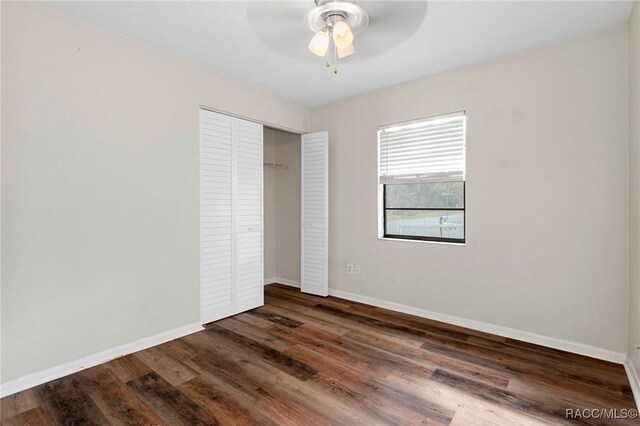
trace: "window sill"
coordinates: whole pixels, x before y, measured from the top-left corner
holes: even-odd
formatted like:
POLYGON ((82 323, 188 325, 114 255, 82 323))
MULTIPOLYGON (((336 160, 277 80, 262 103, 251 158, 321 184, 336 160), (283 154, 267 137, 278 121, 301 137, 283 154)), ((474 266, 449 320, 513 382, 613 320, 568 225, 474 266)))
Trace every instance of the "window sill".
POLYGON ((378 240, 388 241, 403 242, 417 243, 430 244, 443 245, 462 246, 466 246, 466 242, 454 242, 436 241, 408 239, 381 237, 379 235, 378 240))

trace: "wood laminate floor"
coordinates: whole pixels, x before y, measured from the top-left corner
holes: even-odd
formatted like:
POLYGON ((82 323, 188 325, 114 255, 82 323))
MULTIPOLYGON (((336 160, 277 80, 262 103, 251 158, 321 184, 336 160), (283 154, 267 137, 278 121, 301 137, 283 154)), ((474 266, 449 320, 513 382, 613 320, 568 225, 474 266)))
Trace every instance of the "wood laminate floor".
POLYGON ((636 409, 623 366, 331 297, 323 298, 301 294, 298 290, 278 285, 267 286, 264 307, 207 325, 206 330, 80 372, 5 398, 1 402, 2 425, 94 424, 266 424, 318 425, 327 424, 387 424, 524 425, 575 423, 588 424, 639 424, 639 420, 565 419, 565 409, 636 409))

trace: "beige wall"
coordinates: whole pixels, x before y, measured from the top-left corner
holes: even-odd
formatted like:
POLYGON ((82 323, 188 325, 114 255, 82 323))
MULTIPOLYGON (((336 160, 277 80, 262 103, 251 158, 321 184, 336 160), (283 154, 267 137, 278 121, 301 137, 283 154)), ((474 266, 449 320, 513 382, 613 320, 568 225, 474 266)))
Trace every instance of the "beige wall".
POLYGON ((203 105, 302 131, 309 112, 302 106, 147 45, 72 18, 37 3, 3 2, 2 21, 2 265, 2 383, 119 345, 199 321, 199 240, 198 107, 203 105))
POLYGON ((300 135, 283 132, 279 132, 277 136, 276 149, 277 162, 289 165, 287 170, 278 170, 276 176, 276 247, 277 251, 276 260, 276 277, 282 278, 296 282, 300 282, 300 230, 301 226, 300 219, 301 210, 300 205, 301 190, 300 186, 301 182, 300 178, 301 167, 300 135))
POLYGON ((630 177, 630 230, 629 234, 630 256, 630 313, 629 320, 630 324, 629 335, 629 357, 640 375, 640 329, 640 4, 636 2, 629 22, 629 61, 630 127, 630 144, 629 155, 630 177))
POLYGON ((330 288, 348 292, 623 353, 627 352, 629 259, 628 242, 629 191, 628 154, 628 66, 627 27, 580 39, 534 50, 403 84, 314 109, 311 129, 330 131, 330 288), (467 246, 378 240, 376 130, 381 125, 461 110, 467 111, 467 246), (361 276, 345 274, 347 261, 361 265, 361 276))

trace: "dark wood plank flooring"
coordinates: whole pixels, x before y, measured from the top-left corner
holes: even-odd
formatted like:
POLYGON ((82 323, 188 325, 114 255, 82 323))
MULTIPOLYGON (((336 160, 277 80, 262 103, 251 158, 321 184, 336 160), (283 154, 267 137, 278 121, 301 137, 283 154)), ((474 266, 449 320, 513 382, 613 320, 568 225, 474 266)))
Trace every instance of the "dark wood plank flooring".
POLYGON ((336 298, 323 298, 300 294, 299 290, 279 285, 266 286, 264 307, 207 325, 206 330, 110 362, 1 399, 2 425, 98 424, 168 424, 172 425, 259 424, 290 424, 299 425, 346 424, 523 425, 576 423, 585 424, 638 424, 638 420, 565 419, 565 410, 585 408, 636 409, 623 366, 336 298))

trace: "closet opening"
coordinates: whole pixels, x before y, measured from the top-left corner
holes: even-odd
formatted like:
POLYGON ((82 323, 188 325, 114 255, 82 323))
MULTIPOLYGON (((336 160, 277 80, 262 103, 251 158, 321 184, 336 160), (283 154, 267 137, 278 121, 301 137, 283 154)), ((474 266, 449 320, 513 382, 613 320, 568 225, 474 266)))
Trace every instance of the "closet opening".
POLYGON ((264 285, 275 283, 300 287, 301 277, 301 139, 300 135, 264 126, 263 135, 263 160, 264 172, 263 177, 264 199, 264 285))

